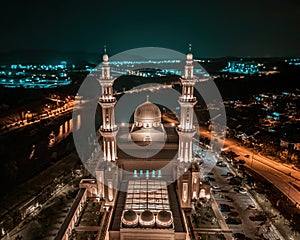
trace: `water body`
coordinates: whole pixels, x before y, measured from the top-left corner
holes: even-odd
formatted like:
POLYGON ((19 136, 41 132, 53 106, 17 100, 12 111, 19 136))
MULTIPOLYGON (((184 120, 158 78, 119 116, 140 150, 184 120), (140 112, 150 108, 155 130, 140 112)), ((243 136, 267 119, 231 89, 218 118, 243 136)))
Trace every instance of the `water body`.
MULTIPOLYGON (((71 134, 74 128, 71 114, 58 118, 41 122, 28 127, 13 131, 4 135, 0 136, 0 154, 1 184, 1 188, 9 192, 14 189, 14 186, 27 180, 48 167, 62 157, 74 150, 73 138, 71 134)), ((78 125, 76 124, 75 128, 79 128, 80 120, 78 125)))

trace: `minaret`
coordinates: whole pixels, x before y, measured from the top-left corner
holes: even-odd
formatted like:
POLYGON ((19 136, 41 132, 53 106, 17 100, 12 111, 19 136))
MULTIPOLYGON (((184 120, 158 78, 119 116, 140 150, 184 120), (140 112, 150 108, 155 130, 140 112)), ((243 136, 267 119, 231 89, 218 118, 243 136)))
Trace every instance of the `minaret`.
POLYGON ((99 161, 95 171, 97 182, 97 193, 98 197, 106 199, 106 204, 113 204, 115 199, 116 192, 115 187, 118 183, 118 170, 117 166, 112 162, 115 162, 117 158, 117 150, 116 137, 118 130, 116 123, 115 125, 114 107, 116 103, 116 99, 113 95, 113 84, 116 78, 112 77, 110 73, 109 58, 104 47, 103 63, 101 71, 101 76, 99 80, 101 87, 101 95, 99 99, 99 103, 102 108, 102 124, 99 129, 99 132, 103 138, 103 158, 99 161))
POLYGON ((198 193, 199 191, 197 186, 199 186, 199 166, 193 162, 193 144, 192 140, 196 130, 193 124, 193 109, 196 103, 196 97, 194 97, 194 87, 197 79, 193 74, 193 56, 191 52, 191 44, 189 47, 189 52, 186 58, 186 63, 184 71, 184 75, 181 77, 182 93, 178 101, 180 105, 181 109, 180 125, 176 128, 179 136, 178 162, 177 167, 178 187, 178 191, 180 202, 182 208, 191 208, 192 204, 192 198, 197 198, 198 193))
POLYGON ((116 140, 116 135, 118 131, 118 128, 115 123, 114 108, 116 103, 116 99, 113 95, 113 84, 115 80, 110 74, 109 58, 106 52, 106 47, 104 47, 103 64, 101 71, 101 76, 99 80, 101 87, 102 93, 101 91, 101 96, 99 100, 99 104, 101 105, 102 109, 102 124, 99 130, 100 133, 103 138, 103 143, 104 161, 114 161, 117 159, 116 140))
POLYGON ((180 125, 178 126, 177 130, 179 137, 179 145, 178 158, 179 162, 183 162, 188 163, 192 162, 193 157, 192 146, 192 138, 195 133, 195 127, 193 124, 193 112, 194 114, 193 108, 197 102, 194 96, 194 87, 197 79, 193 75, 193 56, 191 52, 191 44, 189 47, 189 53, 187 54, 186 63, 184 71, 184 76, 181 77, 182 94, 179 98, 179 102, 181 109, 180 125))

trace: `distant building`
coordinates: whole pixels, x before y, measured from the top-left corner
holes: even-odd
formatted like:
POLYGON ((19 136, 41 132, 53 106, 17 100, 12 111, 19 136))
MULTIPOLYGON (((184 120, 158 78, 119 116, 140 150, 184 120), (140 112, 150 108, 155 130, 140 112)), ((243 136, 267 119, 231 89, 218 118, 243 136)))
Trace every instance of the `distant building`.
POLYGON ((261 65, 261 64, 254 62, 235 61, 229 61, 228 64, 228 66, 223 69, 222 72, 226 72, 230 73, 241 74, 250 75, 259 73, 259 68, 261 65))
POLYGON ((284 139, 281 139, 280 142, 280 146, 291 150, 295 150, 300 151, 300 141, 296 141, 284 139))

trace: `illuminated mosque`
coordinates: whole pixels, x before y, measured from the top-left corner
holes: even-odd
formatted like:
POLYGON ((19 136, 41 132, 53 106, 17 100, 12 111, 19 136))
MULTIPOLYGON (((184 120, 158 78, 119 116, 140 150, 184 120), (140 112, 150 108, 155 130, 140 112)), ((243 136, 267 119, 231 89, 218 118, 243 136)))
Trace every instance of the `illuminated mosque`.
POLYGON ((128 240, 143 240, 147 239, 158 240, 165 240, 170 239, 174 240, 189 239, 188 226, 185 211, 190 211, 192 207, 192 200, 199 197, 200 191, 199 165, 193 161, 192 139, 196 131, 193 121, 193 108, 197 101, 194 95, 194 86, 197 80, 193 70, 193 54, 187 53, 184 74, 181 78, 182 93, 178 101, 181 109, 180 124, 176 126, 167 123, 163 124, 161 120, 161 112, 158 106, 152 103, 148 97, 136 109, 134 113, 134 121, 129 127, 129 135, 124 141, 124 134, 128 133, 128 126, 117 126, 115 122, 114 107, 117 99, 113 96, 113 85, 115 78, 111 76, 108 55, 103 55, 103 64, 99 81, 102 91, 99 100, 102 110, 102 124, 99 130, 101 136, 103 156, 96 165, 95 172, 96 179, 81 179, 80 190, 75 199, 72 206, 55 239, 72 239, 72 232, 75 228, 86 201, 102 201, 105 209, 103 213, 104 219, 100 225, 86 228, 95 232, 95 239, 128 240), (149 153, 153 149, 158 151, 155 155, 149 153), (161 146, 162 141, 164 146, 160 149, 155 149, 161 146), (134 151, 135 155, 131 156, 130 151, 134 151))

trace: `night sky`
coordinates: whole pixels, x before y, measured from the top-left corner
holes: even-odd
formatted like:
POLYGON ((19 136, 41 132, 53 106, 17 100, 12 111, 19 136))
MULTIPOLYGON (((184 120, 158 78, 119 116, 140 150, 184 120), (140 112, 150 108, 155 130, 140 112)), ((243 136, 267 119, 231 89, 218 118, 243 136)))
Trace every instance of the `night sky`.
POLYGON ((87 52, 101 52, 104 44, 108 46, 111 53, 115 53, 137 47, 150 46, 164 47, 186 52, 188 43, 192 43, 195 55, 201 57, 238 56, 260 56, 264 57, 285 56, 300 56, 300 0, 204 0, 191 1, 185 0, 179 1, 157 0, 146 1, 84 0, 25 0, 1 1, 1 11, 0 18, 1 24, 0 51, 23 50, 45 50, 87 52))

